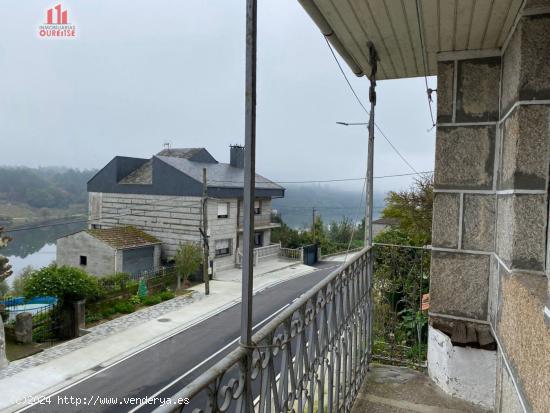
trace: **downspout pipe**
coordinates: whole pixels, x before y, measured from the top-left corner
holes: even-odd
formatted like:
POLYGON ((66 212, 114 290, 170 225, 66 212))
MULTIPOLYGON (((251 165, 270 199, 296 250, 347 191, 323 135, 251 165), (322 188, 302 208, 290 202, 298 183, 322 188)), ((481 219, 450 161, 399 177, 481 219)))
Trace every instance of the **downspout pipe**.
POLYGON ((298 0, 299 2, 310 17, 318 27, 322 33, 332 45, 354 73, 356 75, 360 77, 364 76, 363 71, 352 56, 349 54, 332 29, 332 28, 323 15, 313 0, 298 0))

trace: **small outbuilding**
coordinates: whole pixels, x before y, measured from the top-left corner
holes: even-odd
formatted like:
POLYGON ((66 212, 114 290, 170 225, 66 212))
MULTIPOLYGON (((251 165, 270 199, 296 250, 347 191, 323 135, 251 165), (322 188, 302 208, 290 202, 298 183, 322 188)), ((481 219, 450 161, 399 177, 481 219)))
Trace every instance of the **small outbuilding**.
POLYGON ((132 226, 96 229, 89 229, 57 239, 57 255, 56 260, 57 264, 81 268, 92 274, 100 276, 121 272, 133 274, 154 269, 160 266, 161 242, 153 236, 132 226))

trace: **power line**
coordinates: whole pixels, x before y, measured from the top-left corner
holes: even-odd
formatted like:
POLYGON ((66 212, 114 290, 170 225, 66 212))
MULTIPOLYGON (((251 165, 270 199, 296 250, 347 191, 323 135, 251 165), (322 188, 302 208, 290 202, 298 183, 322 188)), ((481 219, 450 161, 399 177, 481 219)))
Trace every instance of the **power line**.
POLYGON ((436 123, 433 115, 432 106, 432 102, 431 93, 434 91, 428 86, 427 73, 428 75, 427 59, 425 55, 425 50, 421 20, 419 6, 419 1, 417 0, 415 2, 416 5, 417 21, 419 33, 421 47, 422 57, 424 69, 424 77, 428 102, 429 110, 432 123, 432 130, 436 123))
MULTIPOLYGON (((336 62, 349 87, 359 104, 368 116, 370 116, 370 113, 364 105, 351 84, 330 43, 325 36, 325 40, 330 50, 332 55, 336 62)), ((395 152, 412 171, 417 175, 421 175, 400 152, 391 141, 384 133, 375 121, 374 125, 383 137, 388 143, 395 152)))
MULTIPOLYGON (((45 224, 39 224, 32 226, 10 228, 2 230, 6 233, 11 233, 29 230, 66 225, 80 223, 92 223, 100 218, 90 217, 92 218, 77 220, 63 221, 45 224)), ((153 212, 168 212, 181 207, 187 207, 195 205, 200 205, 201 201, 190 201, 187 203, 183 203, 164 209, 150 211, 153 212)), ((144 210, 142 215, 137 215, 134 211, 140 208, 129 208, 130 212, 112 215, 105 218, 113 219, 131 215, 138 216, 146 216, 144 210)), ((165 202, 179 198, 180 197, 175 197, 143 204, 148 206, 157 204, 160 202, 165 202)))
MULTIPOLYGON (((264 183, 287 184, 304 184, 327 183, 335 182, 354 181, 361 181, 366 178, 362 177, 360 178, 344 178, 338 179, 316 180, 308 180, 286 181, 255 182, 258 183, 264 183)), ((426 171, 410 173, 393 174, 389 175, 374 176, 373 179, 382 179, 387 178, 409 176, 434 173, 433 169, 432 171, 426 171)), ((239 181, 222 181, 212 180, 211 183, 244 183, 239 181)))

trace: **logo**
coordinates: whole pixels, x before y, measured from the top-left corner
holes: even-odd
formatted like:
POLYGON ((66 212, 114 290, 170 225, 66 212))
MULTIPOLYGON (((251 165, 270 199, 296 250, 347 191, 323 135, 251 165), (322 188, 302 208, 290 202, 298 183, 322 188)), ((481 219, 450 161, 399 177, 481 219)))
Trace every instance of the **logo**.
POLYGON ((39 36, 49 38, 72 38, 76 37, 76 26, 68 21, 68 11, 62 9, 62 5, 60 3, 54 7, 47 10, 46 15, 46 22, 39 26, 39 36))

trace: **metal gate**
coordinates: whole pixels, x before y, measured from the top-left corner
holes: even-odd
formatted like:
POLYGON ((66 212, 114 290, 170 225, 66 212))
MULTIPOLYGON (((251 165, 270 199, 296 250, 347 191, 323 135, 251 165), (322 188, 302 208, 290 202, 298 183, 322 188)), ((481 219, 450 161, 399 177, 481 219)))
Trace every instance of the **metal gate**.
POLYGON ((319 258, 318 255, 318 245, 316 244, 311 244, 313 245, 308 245, 303 247, 303 260, 305 265, 313 265, 318 262, 319 258))

